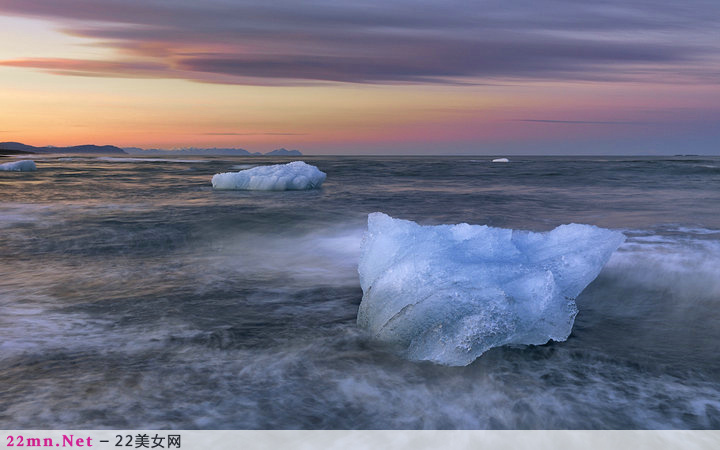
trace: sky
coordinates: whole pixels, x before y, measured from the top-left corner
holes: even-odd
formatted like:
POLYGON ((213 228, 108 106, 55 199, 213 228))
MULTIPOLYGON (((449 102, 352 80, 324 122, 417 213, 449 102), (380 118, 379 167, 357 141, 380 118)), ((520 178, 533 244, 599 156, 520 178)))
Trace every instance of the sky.
POLYGON ((0 140, 55 146, 91 144, 149 148, 238 147, 260 152, 282 147, 299 149, 306 154, 476 154, 480 155, 605 154, 720 154, 720 0, 594 0, 435 1, 415 0, 272 0, 0 0, 0 140))

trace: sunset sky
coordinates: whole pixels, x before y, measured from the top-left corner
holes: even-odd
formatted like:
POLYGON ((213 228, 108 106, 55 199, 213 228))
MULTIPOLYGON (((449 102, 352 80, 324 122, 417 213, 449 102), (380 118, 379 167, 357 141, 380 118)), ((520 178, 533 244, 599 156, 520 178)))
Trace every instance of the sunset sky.
POLYGON ((0 0, 0 141, 17 141, 34 145, 107 144, 148 148, 237 147, 262 152, 280 147, 297 148, 308 154, 720 154, 720 0, 618 0, 585 2, 566 0, 475 1, 359 0, 348 1, 228 0, 0 0))

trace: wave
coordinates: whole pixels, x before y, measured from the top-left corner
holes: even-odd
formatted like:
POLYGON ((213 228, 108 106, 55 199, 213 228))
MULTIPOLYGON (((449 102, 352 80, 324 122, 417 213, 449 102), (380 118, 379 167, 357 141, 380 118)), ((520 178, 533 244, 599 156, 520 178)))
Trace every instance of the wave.
POLYGON ((613 353, 629 359, 637 359, 640 354, 643 359, 665 365, 720 371, 720 360, 708 356, 715 353, 720 339, 720 241, 709 239, 691 239, 687 237, 647 236, 652 239, 632 238, 614 254, 598 278, 577 300, 580 311, 574 334, 582 339, 587 348, 612 348, 613 353))
MULTIPOLYGON (((717 354, 720 287, 720 242, 710 234, 675 235, 636 231, 613 255, 597 279, 576 299, 580 310, 572 335, 565 343, 521 348, 494 348, 467 367, 453 368, 404 361, 354 324, 361 295, 357 270, 363 228, 352 222, 330 226, 263 233, 229 227, 206 233, 182 251, 174 251, 166 258, 90 259, 80 266, 60 256, 39 267, 34 259, 0 267, 0 366, 14 387, 4 398, 7 427, 81 425, 89 429, 152 426, 156 428, 430 428, 434 429, 529 428, 717 428, 720 424, 720 393, 716 376, 717 354), (142 280, 128 296, 129 280, 142 280), (97 404, 102 404, 105 414, 97 414, 97 404), (47 409, 48 404, 73 407, 47 409), (172 412, 168 412, 167 399, 172 398, 172 412), (141 407, 147 414, 134 414, 141 407)), ((22 208, 16 212, 43 219, 44 211, 22 208)))
POLYGON ((158 162, 181 163, 208 163, 208 160, 179 159, 152 158, 114 157, 97 157, 96 160, 111 162, 158 162))

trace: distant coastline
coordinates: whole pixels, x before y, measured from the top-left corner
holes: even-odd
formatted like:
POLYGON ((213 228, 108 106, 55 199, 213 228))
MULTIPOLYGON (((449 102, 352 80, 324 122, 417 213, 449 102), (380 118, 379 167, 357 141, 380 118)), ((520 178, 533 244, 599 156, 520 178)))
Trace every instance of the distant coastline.
POLYGON ((65 147, 57 147, 51 146, 37 147, 17 142, 0 142, 0 152, 8 154, 42 153, 40 154, 55 153, 65 154, 68 153, 108 154, 128 154, 118 147, 110 145, 105 145, 101 146, 95 145, 84 145, 65 147), (7 152, 15 152, 13 153, 6 153, 7 152))
POLYGON ((253 152, 240 148, 189 148, 173 150, 157 149, 144 149, 135 147, 121 148, 111 145, 83 145, 64 147, 47 146, 37 147, 17 142, 0 142, 0 156, 6 156, 24 154, 108 154, 116 155, 177 156, 195 155, 202 156, 304 156, 299 150, 290 150, 281 148, 265 153, 253 152))
POLYGON ((251 152, 245 149, 239 148, 188 148, 171 150, 161 149, 146 149, 131 147, 122 149, 127 153, 136 156, 140 155, 153 156, 304 156, 299 150, 289 150, 284 148, 280 148, 266 153, 256 152, 251 152))

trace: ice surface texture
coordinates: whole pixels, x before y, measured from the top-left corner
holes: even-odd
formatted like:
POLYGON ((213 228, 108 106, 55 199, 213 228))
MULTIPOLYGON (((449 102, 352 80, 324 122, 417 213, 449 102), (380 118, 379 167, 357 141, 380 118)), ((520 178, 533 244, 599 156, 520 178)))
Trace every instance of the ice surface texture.
POLYGON ((19 161, 11 162, 8 163, 0 164, 0 171, 18 171, 22 172, 29 171, 34 171, 37 169, 34 161, 28 160, 23 160, 19 161))
POLYGON ((316 167, 300 161, 296 161, 286 164, 262 166, 236 172, 230 172, 213 175, 212 184, 215 189, 248 190, 303 190, 319 188, 327 175, 316 167))
POLYGON ((368 218, 368 229, 363 239, 359 271, 363 297, 358 313, 357 323, 379 340, 394 345, 409 359, 433 361, 440 364, 456 366, 467 365, 490 348, 510 344, 544 344, 550 340, 565 341, 570 334, 577 311, 574 299, 599 273, 614 251, 626 239, 622 233, 587 225, 572 224, 560 226, 549 232, 541 233, 463 224, 454 225, 422 226, 411 221, 395 219, 381 213, 371 213, 368 218))

